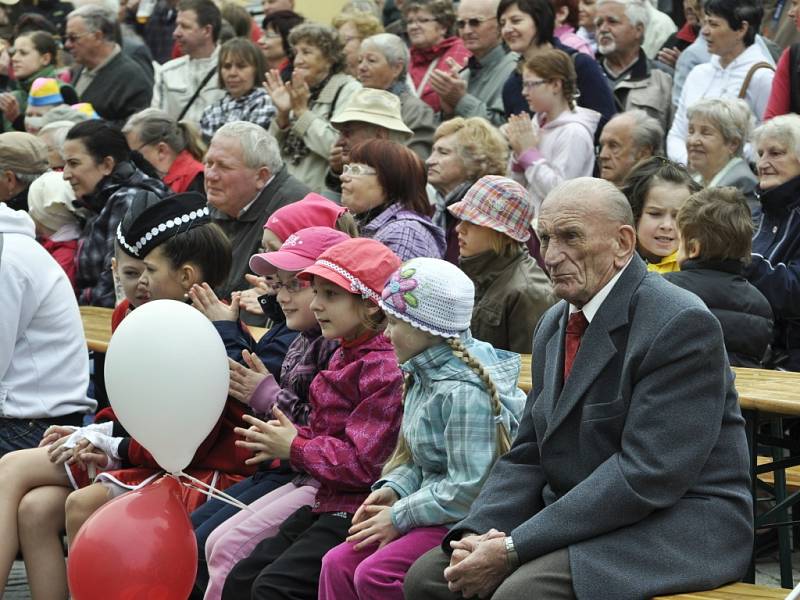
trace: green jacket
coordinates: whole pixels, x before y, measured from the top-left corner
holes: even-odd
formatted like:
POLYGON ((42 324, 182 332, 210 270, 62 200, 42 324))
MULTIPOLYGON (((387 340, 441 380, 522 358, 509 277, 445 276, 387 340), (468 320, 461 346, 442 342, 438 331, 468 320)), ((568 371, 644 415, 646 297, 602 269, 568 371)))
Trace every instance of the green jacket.
POLYGON ((19 117, 12 123, 3 116, 3 131, 24 131, 24 117, 27 106, 27 101, 32 85, 37 78, 51 78, 57 81, 60 90, 68 88, 76 98, 77 96, 72 87, 58 78, 56 69, 52 64, 36 72, 26 79, 16 81, 16 89, 11 91, 18 103, 20 110, 19 117))

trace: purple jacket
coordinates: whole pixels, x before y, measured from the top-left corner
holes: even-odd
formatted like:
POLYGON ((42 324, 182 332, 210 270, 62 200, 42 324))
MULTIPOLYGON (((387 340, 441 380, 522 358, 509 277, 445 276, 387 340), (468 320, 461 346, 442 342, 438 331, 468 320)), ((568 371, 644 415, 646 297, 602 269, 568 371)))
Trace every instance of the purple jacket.
POLYGON ((392 203, 376 217, 362 227, 361 235, 381 242, 397 254, 399 258, 403 261, 418 257, 443 258, 446 248, 445 234, 442 229, 433 223, 430 218, 412 211, 405 209, 398 203, 392 203))
POLYGON ((402 416, 402 392, 403 378, 391 345, 382 334, 376 334, 366 340, 358 340, 352 345, 343 345, 333 353, 327 369, 319 372, 312 382, 309 393, 311 408, 308 425, 298 428, 298 434, 292 443, 290 460, 293 467, 308 474, 321 483, 314 506, 314 512, 355 512, 369 493, 371 485, 378 480, 383 465, 395 447, 402 416))

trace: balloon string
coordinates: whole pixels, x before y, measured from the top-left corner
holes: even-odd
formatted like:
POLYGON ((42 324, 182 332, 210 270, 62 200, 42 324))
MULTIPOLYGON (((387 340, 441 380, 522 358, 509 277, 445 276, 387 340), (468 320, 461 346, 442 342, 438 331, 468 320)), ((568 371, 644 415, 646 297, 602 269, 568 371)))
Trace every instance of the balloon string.
POLYGON ((235 498, 200 480, 189 475, 183 471, 182 471, 177 474, 188 479, 197 485, 193 486, 185 482, 181 482, 182 485, 196 490, 208 496, 230 504, 240 509, 255 512, 252 508, 235 498), (208 489, 206 490, 196 486, 198 485, 208 489))

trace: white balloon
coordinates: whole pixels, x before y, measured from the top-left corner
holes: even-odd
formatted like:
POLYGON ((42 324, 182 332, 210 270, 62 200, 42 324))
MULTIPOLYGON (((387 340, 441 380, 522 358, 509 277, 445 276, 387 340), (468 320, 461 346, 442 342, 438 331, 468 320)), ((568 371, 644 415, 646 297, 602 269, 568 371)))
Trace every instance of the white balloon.
POLYGON ((109 343, 105 365, 105 382, 110 402, 119 421, 132 437, 151 453, 162 468, 171 473, 177 473, 189 464, 197 449, 217 423, 225 405, 229 384, 229 372, 225 347, 217 331, 208 319, 198 311, 185 303, 171 300, 155 300, 142 305, 128 315, 117 328, 109 343))

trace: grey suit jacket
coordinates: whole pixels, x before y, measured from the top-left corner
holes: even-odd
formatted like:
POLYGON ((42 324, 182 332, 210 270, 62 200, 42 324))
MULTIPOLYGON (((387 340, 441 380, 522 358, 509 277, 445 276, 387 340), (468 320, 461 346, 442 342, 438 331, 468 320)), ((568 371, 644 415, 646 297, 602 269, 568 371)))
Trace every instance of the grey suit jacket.
POLYGON ((697 297, 648 272, 640 258, 634 257, 586 330, 569 379, 563 384, 564 337, 568 312, 568 303, 561 301, 543 315, 534 338, 533 385, 517 437, 510 451, 497 462, 468 517, 453 529, 442 546, 465 531, 484 532, 494 527, 512 536, 522 562, 568 546, 574 591, 579 599, 637 599, 662 594, 712 588, 742 577, 749 562, 753 537, 748 456, 743 422, 718 322, 697 297))

